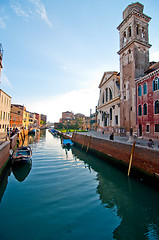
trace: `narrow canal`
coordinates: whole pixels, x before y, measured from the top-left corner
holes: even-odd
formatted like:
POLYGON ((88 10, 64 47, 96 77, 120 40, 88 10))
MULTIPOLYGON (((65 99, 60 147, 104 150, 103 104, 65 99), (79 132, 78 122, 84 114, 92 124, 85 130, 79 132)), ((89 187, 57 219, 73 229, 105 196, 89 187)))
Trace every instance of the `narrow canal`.
POLYGON ((27 165, 21 169, 9 168, 7 173, 0 184, 0 239, 3 240, 44 240, 78 240, 93 239, 100 240, 104 239, 107 240, 111 239, 126 240, 159 239, 159 192, 153 189, 139 181, 129 178, 124 173, 101 160, 75 147, 71 150, 67 151, 61 147, 60 139, 52 136, 48 131, 43 131, 34 138, 30 136, 28 140, 33 150, 32 163, 27 165))

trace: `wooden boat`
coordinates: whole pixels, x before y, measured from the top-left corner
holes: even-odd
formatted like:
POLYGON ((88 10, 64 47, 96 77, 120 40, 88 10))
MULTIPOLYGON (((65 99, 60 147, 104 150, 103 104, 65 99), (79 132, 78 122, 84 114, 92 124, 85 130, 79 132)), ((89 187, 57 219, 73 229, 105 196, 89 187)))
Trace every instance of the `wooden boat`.
POLYGON ((36 128, 31 128, 28 132, 28 134, 35 134, 36 132, 36 128))
POLYGON ((15 151, 12 156, 13 163, 18 163, 22 164, 20 163, 25 163, 29 161, 30 160, 32 155, 32 151, 30 146, 21 146, 23 147, 18 147, 15 151))
POLYGON ((73 142, 69 139, 63 139, 62 142, 62 146, 65 147, 72 147, 73 146, 73 142))

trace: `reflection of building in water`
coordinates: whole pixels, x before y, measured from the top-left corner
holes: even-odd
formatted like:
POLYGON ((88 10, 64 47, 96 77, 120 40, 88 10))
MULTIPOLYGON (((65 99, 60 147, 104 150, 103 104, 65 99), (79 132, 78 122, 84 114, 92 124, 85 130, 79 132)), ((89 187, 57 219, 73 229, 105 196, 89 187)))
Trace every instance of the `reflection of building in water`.
POLYGON ((1 179, 0 180, 0 203, 1 201, 7 186, 8 182, 8 177, 10 176, 11 172, 11 168, 9 165, 6 169, 5 173, 1 179))
POLYGON ((116 215, 121 221, 119 226, 114 230, 113 235, 114 239, 127 239, 128 236, 132 236, 128 239, 138 239, 143 239, 145 235, 148 235, 150 230, 149 225, 154 226, 153 229, 155 235, 159 234, 158 222, 158 218, 159 212, 158 203, 159 193, 154 191, 147 187, 142 185, 138 182, 136 182, 132 179, 128 180, 126 175, 103 161, 74 147, 72 150, 72 153, 84 162, 85 166, 94 171, 97 172, 97 176, 96 181, 98 181, 97 192, 99 194, 99 198, 103 206, 108 209, 116 215))
POLYGON ((46 129, 41 129, 40 132, 40 137, 46 137, 46 129))
POLYGON ((35 142, 38 143, 40 139, 40 135, 41 137, 40 132, 41 131, 36 131, 35 135, 29 135, 28 138, 28 143, 31 144, 35 142))

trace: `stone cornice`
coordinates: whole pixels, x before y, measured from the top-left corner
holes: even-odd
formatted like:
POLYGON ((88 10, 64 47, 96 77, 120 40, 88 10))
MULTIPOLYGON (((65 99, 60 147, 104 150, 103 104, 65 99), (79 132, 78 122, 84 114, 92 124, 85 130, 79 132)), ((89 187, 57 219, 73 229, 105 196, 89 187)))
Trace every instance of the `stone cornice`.
POLYGON ((111 77, 118 74, 118 72, 114 71, 110 71, 108 72, 104 72, 103 76, 100 83, 98 87, 101 88, 110 78, 111 80, 111 77), (107 74, 111 74, 111 75, 103 84, 104 79, 106 75, 107 74))
POLYGON ((120 32, 121 27, 134 15, 142 18, 145 19, 146 22, 148 23, 151 19, 152 18, 134 9, 121 23, 117 28, 120 32))
POLYGON ((135 42, 140 44, 146 47, 150 48, 151 46, 151 44, 145 43, 136 39, 131 40, 129 43, 128 43, 116 53, 120 54, 133 43, 135 42))
POLYGON ((142 77, 135 79, 136 84, 140 82, 141 81, 143 81, 159 73, 159 69, 158 69, 156 70, 155 70, 152 72, 142 77))
POLYGON ((117 97, 116 97, 109 101, 103 104, 96 108, 98 109, 98 110, 113 103, 115 102, 120 103, 117 101, 120 101, 120 96, 119 96, 117 97))

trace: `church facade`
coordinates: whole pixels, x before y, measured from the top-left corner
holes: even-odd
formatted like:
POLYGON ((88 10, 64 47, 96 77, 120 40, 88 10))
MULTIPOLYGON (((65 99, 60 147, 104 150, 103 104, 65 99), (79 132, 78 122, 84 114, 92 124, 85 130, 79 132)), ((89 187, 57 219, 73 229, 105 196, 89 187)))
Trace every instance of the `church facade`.
MULTIPOLYGON (((142 119, 146 120, 145 116, 141 118, 139 111, 139 105, 143 106, 144 102, 141 102, 141 97, 138 94, 138 85, 143 81, 149 78, 149 74, 146 79, 147 74, 152 70, 149 61, 149 50, 151 46, 149 42, 149 23, 151 18, 143 13, 144 6, 138 2, 136 2, 127 6, 123 13, 123 20, 117 28, 119 31, 120 44, 120 48, 118 52, 120 59, 120 74, 118 74, 118 82, 119 86, 117 96, 114 91, 114 96, 115 104, 111 106, 106 102, 104 102, 106 97, 106 89, 112 86, 114 77, 108 81, 104 81, 104 75, 99 86, 100 90, 100 95, 98 105, 98 124, 99 128, 108 127, 114 128, 117 134, 121 130, 129 135, 130 129, 133 130, 133 133, 139 136, 148 136, 155 137, 159 135, 155 132, 159 129, 158 122, 158 109, 159 91, 157 87, 155 91, 152 90, 151 96, 147 93, 147 103, 149 103, 153 92, 154 97, 152 106, 154 111, 151 114, 150 109, 146 116, 151 116, 148 123, 142 123, 142 119), (144 134, 146 128, 151 129, 150 134, 144 134), (153 119, 155 119, 153 125, 149 123, 153 119), (113 115, 111 114, 111 110, 115 114, 113 115), (118 121, 116 121, 117 117, 118 114, 118 121), (113 120, 109 119, 113 118, 113 120)), ((156 79, 155 86, 159 86, 158 84, 156 79)), ((152 83, 153 79, 152 79, 150 86, 152 83)), ((147 82, 150 82, 148 79, 147 82)), ((145 96, 142 99, 143 100, 145 96)))

